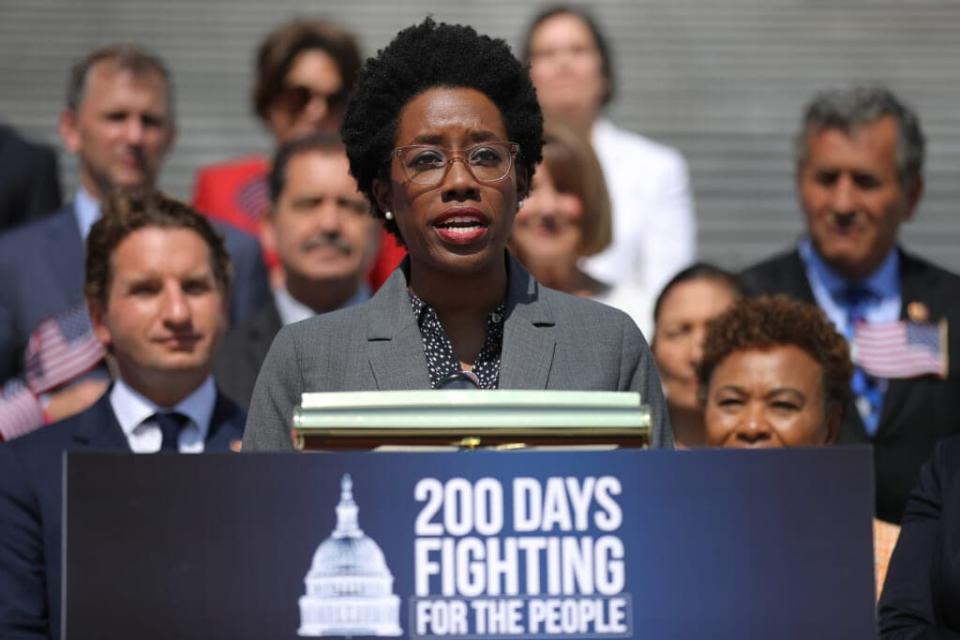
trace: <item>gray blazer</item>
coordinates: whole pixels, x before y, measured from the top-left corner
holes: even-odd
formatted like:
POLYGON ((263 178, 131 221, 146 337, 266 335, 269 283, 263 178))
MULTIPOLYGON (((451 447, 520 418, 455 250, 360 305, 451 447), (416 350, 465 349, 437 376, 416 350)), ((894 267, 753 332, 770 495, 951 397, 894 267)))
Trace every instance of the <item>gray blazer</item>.
MULTIPOLYGON (((293 447, 290 435, 293 414, 303 392, 324 391, 416 390, 431 388, 422 339, 409 301, 404 264, 394 272, 380 290, 364 304, 317 316, 279 330, 256 380, 243 442, 243 451, 289 450, 293 447)), ((650 406, 653 419, 651 441, 653 447, 672 447, 672 435, 660 383, 649 348, 635 323, 624 313, 604 305, 542 287, 511 255, 508 259, 509 276, 499 386, 504 389, 639 391, 644 402, 650 406)))

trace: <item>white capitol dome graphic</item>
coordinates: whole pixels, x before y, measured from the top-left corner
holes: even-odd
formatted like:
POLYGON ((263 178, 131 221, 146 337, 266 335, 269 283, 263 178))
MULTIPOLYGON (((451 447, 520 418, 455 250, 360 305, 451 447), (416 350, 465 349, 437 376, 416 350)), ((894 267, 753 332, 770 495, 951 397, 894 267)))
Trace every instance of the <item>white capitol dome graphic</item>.
POLYGON ((382 552, 376 542, 364 535, 358 524, 358 505, 353 501, 351 477, 346 473, 341 480, 341 498, 336 508, 337 524, 331 536, 322 542, 314 554, 312 565, 305 578, 306 594, 299 599, 301 625, 298 631, 299 636, 398 636, 403 633, 399 625, 399 598, 392 592, 393 578, 382 552))

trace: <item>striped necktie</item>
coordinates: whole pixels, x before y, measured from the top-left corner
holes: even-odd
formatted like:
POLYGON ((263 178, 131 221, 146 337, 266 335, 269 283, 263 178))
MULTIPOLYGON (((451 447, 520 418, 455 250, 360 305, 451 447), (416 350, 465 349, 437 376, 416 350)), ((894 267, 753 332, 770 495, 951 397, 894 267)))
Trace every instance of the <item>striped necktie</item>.
MULTIPOLYGON (((860 367, 855 364, 851 386, 855 399, 856 408, 862 419, 866 431, 871 437, 875 436, 878 429, 883 400, 885 381, 869 375, 860 367)), ((852 346, 856 329, 858 324, 866 323, 866 312, 869 305, 877 296, 867 287, 852 285, 845 290, 841 297, 841 303, 847 311, 846 337, 852 346)))

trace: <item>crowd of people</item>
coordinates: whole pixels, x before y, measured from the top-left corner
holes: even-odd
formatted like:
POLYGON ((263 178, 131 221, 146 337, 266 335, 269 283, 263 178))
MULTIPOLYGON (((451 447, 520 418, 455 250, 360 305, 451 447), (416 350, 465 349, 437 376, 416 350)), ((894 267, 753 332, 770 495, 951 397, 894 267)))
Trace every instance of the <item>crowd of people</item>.
POLYGON ((297 19, 276 28, 258 48, 252 107, 277 143, 273 154, 225 162, 199 171, 192 206, 155 191, 155 180, 177 134, 172 74, 156 55, 132 44, 96 48, 70 69, 59 129, 65 148, 77 157, 79 187, 62 207, 54 155, 0 126, 0 414, 0 549, 0 637, 57 638, 61 627, 62 455, 67 451, 181 452, 291 450, 291 418, 303 392, 446 388, 638 391, 652 412, 651 447, 815 447, 864 442, 874 448, 880 633, 886 639, 960 632, 955 495, 960 494, 960 387, 954 368, 960 278, 899 246, 899 231, 922 199, 925 141, 918 115, 891 90, 875 86, 825 90, 805 106, 795 140, 795 185, 807 232, 788 250, 736 274, 695 261, 695 220, 685 161, 676 151, 611 124, 602 111, 616 93, 610 48, 593 17, 578 8, 550 7, 532 20, 518 58, 503 41, 429 19, 405 29, 364 64, 355 37, 328 21, 297 19), (887 558, 900 533, 885 581, 887 558))

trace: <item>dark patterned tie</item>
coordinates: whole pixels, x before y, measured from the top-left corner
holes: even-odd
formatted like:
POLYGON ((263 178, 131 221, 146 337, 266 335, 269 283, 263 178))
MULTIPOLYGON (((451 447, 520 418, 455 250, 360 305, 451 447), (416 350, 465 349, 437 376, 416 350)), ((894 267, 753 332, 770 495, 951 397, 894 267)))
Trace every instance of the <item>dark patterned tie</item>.
MULTIPOLYGON (((863 421, 866 431, 871 437, 875 435, 878 428, 883 399, 883 381, 868 374, 860 367, 855 365, 851 386, 855 399, 856 407, 863 421)), ((857 324, 866 322, 866 312, 868 304, 875 298, 873 292, 863 286, 850 286, 844 293, 841 301, 848 313, 846 332, 848 341, 853 344, 857 324)))
POLYGON ((152 417, 161 430, 162 436, 162 442, 160 451, 164 451, 179 452, 179 447, 178 441, 181 430, 187 425, 189 418, 183 414, 178 412, 158 412, 152 417))

